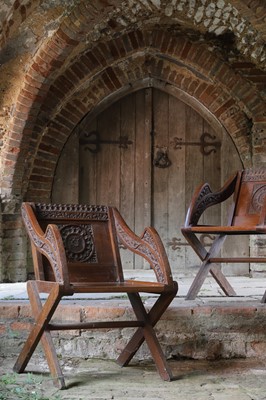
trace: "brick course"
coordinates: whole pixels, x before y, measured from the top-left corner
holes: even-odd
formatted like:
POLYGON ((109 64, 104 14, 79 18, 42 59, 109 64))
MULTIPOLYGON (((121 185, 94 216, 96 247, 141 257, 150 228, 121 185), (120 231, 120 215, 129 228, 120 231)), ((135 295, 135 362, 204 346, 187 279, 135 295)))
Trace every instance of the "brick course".
MULTIPOLYGON (((265 354, 264 350, 266 346, 265 335, 265 305, 257 303, 253 304, 245 303, 230 305, 188 305, 180 304, 172 304, 155 327, 160 342, 168 357, 193 359, 250 358, 254 357, 265 359, 265 354)), ((122 349, 134 330, 128 328, 123 330, 93 330, 83 331, 79 330, 52 332, 58 353, 63 356, 88 358, 99 357, 117 358, 118 352, 122 349)), ((134 319, 133 313, 126 300, 119 299, 114 301, 94 300, 63 304, 59 306, 55 316, 56 322, 67 321, 94 321, 106 319, 116 320, 121 319, 134 319)), ((0 339, 5 342, 5 347, 0 347, 1 356, 10 355, 14 356, 19 354, 21 346, 33 321, 28 303, 21 303, 2 301, 0 305, 1 322, 0 327, 0 339)), ((151 357, 145 344, 136 355, 136 359, 146 359, 151 357)))

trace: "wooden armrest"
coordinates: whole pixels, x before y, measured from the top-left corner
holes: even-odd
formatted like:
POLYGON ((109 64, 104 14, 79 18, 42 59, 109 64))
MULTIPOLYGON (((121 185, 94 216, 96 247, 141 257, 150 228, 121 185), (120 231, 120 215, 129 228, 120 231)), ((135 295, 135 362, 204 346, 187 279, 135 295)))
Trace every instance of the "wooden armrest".
POLYGON ((199 186, 196 190, 192 198, 186 217, 185 223, 185 227, 193 226, 197 224, 201 216, 206 209, 212 206, 220 203, 224 201, 230 197, 234 192, 236 185, 237 179, 240 174, 237 173, 231 177, 219 191, 213 192, 210 187, 211 186, 207 183, 199 186))
POLYGON ((149 263, 154 271, 158 282, 163 283, 168 285, 172 285, 173 281, 171 271, 166 253, 162 242, 157 232, 154 228, 150 227, 146 227, 143 232, 141 236, 137 236, 127 225, 121 216, 117 209, 114 208, 113 211, 117 235, 119 239, 126 248, 139 255, 146 259, 149 263))
POLYGON ((42 230, 35 216, 31 203, 22 203, 21 212, 23 221, 26 229, 30 238, 32 244, 35 246, 36 250, 46 256, 50 263, 53 270, 56 281, 60 283, 64 283, 68 282, 68 276, 66 266, 66 261, 64 248, 62 240, 61 235, 57 226, 50 224, 47 227, 45 232, 42 230))

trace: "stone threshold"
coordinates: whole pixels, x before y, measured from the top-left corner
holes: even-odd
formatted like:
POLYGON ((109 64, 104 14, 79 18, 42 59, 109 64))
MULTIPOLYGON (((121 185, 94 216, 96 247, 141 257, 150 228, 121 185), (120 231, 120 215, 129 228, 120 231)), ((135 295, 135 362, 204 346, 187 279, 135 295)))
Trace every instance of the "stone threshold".
MULTIPOLYGON (((244 301, 251 300, 260 301, 266 289, 266 278, 256 278, 233 276, 232 277, 228 277, 228 279, 235 290, 238 296, 230 297, 225 296, 221 288, 216 283, 212 277, 207 277, 201 289, 198 297, 194 300, 198 305, 216 299, 219 301, 244 301)), ((16 283, 0 283, 0 301, 11 300, 28 300, 28 297, 25 282, 18 282, 16 283)), ((154 275, 152 271, 148 270, 124 270, 125 279, 150 280, 154 280, 154 275)), ((181 276, 175 276, 175 273, 173 277, 178 283, 179 287, 177 295, 177 298, 184 299, 192 282, 193 277, 181 276)), ((76 294, 70 297, 73 300, 115 298, 127 297, 123 293, 107 294, 96 294, 76 294)), ((45 298, 46 294, 41 296, 45 298)))

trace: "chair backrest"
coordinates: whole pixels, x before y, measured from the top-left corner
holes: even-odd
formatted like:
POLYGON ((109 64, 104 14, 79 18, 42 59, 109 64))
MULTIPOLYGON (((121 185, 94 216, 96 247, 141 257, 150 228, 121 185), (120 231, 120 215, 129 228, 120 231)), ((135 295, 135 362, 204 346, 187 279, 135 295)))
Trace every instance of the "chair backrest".
POLYGON ((240 180, 236 183, 235 194, 235 208, 232 223, 233 226, 237 226, 254 227, 260 223, 261 223, 261 217, 262 209, 265 205, 266 187, 266 168, 261 168, 257 169, 247 169, 242 171, 240 180))
MULTIPOLYGON (((72 283, 93 282, 119 282, 123 281, 123 274, 114 223, 113 212, 112 207, 103 206, 56 204, 50 204, 30 203, 38 223, 44 233, 49 224, 57 225, 61 235, 65 251, 69 281, 72 283)), ((35 275, 40 275, 42 279, 50 281, 55 280, 54 273, 49 261, 44 255, 34 257, 35 266, 35 275)), ((36 246, 33 246, 36 252, 36 246)))

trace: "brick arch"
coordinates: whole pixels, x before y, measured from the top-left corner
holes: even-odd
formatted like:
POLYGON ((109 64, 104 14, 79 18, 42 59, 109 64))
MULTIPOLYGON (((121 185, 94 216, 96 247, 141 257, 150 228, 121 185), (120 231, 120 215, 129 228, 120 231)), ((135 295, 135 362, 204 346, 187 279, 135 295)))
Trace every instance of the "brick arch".
MULTIPOLYGON (((244 164, 250 163, 250 130, 249 119, 255 110, 249 109, 249 102, 243 103, 242 108, 238 104, 241 93, 251 100, 253 95, 253 88, 242 79, 238 77, 218 58, 204 48, 181 37, 174 40, 165 33, 157 31, 144 35, 140 31, 129 33, 118 40, 116 45, 114 39, 102 45, 102 52, 99 52, 99 47, 86 52, 61 76, 51 86, 50 91, 52 98, 48 98, 44 103, 35 127, 41 132, 43 121, 49 121, 41 138, 33 147, 36 151, 30 179, 29 187, 25 187, 25 192, 29 191, 29 196, 37 193, 41 196, 47 196, 51 186, 56 163, 65 142, 75 127, 83 117, 105 99, 110 97, 114 93, 141 79, 152 76, 182 90, 197 99, 205 108, 210 110, 230 134, 240 152, 244 164), (120 43, 131 40, 132 45, 128 52, 120 43), (235 87, 239 87, 240 93, 230 91, 235 87), (194 56, 201 53, 200 59, 194 56), (164 43, 170 44, 164 49, 164 43), (149 52, 146 46, 150 43, 149 52), (200 60, 207 60, 203 64, 200 60), (64 85, 64 92, 60 88, 64 85), (117 49, 119 44, 120 54, 117 49), (44 158, 49 158, 49 163, 44 158), (103 50, 106 57, 103 57, 103 50)), ((262 108, 257 105, 258 114, 262 108)))
MULTIPOLYGON (((236 102, 222 87, 217 87, 214 83, 197 76, 193 72, 172 63, 157 56, 152 53, 144 55, 140 52, 138 58, 134 52, 134 64, 128 59, 129 68, 122 70, 120 63, 125 64, 125 59, 111 66, 106 67, 101 74, 95 72, 91 78, 93 82, 88 89, 81 91, 78 96, 72 96, 70 101, 68 95, 65 96, 67 100, 61 104, 58 112, 52 114, 53 106, 53 101, 47 98, 47 109, 45 103, 35 127, 41 132, 43 121, 50 120, 42 134, 42 140, 34 145, 32 140, 33 149, 38 149, 34 155, 34 161, 30 178, 29 187, 25 186, 24 190, 30 196, 38 194, 39 198, 46 196, 50 191, 54 173, 54 169, 62 148, 69 135, 82 118, 86 114, 114 92, 121 90, 131 82, 143 79, 148 76, 153 76, 181 89, 197 99, 203 105, 212 111, 214 116, 222 123, 235 141, 238 148, 244 146, 246 151, 242 152, 244 159, 251 159, 248 150, 247 134, 248 127, 246 114, 237 106, 236 102), (49 109, 50 113, 46 114, 49 109)), ((51 92, 55 92, 56 84, 51 92)))
MULTIPOLYGON (((98 41, 95 47, 77 57, 77 61, 70 63, 71 54, 84 37, 84 24, 78 29, 73 16, 68 19, 69 25, 65 22, 50 41, 37 53, 25 78, 24 86, 19 95, 15 109, 8 143, 4 150, 4 168, 8 169, 10 179, 4 182, 4 187, 15 194, 24 195, 27 191, 37 187, 35 180, 43 174, 39 185, 46 192, 51 180, 48 175, 53 169, 49 165, 54 165, 67 138, 75 126, 83 116, 113 91, 119 90, 133 81, 151 74, 176 86, 193 95, 221 121, 233 138, 239 142, 240 152, 247 147, 248 119, 260 114, 263 107, 263 103, 258 100, 254 108, 254 96, 258 98, 253 88, 234 74, 220 59, 206 49, 181 36, 175 37, 165 31, 133 31, 105 42, 98 41), (122 65, 141 50, 146 57, 136 64, 130 62, 127 70, 123 70, 122 65), (93 88, 82 98, 76 93, 84 91, 85 82, 93 82, 93 88), (40 154, 44 154, 48 161, 42 160, 42 168, 39 164, 40 154), (66 58, 69 63, 69 68, 64 67, 66 58), (57 133, 57 141, 53 137, 53 132, 57 133), (10 173, 10 168, 13 169, 14 179, 10 173), (30 183, 28 187, 28 177, 31 173, 30 183), (237 104, 241 98, 241 107, 237 104), (54 142, 58 142, 59 146, 54 146, 54 142), (186 69, 180 73, 179 68, 186 69), (97 77, 98 85, 94 83, 97 77), (72 120, 67 119, 71 114, 72 120), (93 65, 95 59, 97 66, 93 65)), ((98 21, 104 18, 97 15, 98 21)), ((245 157, 249 158, 248 151, 245 157)))

